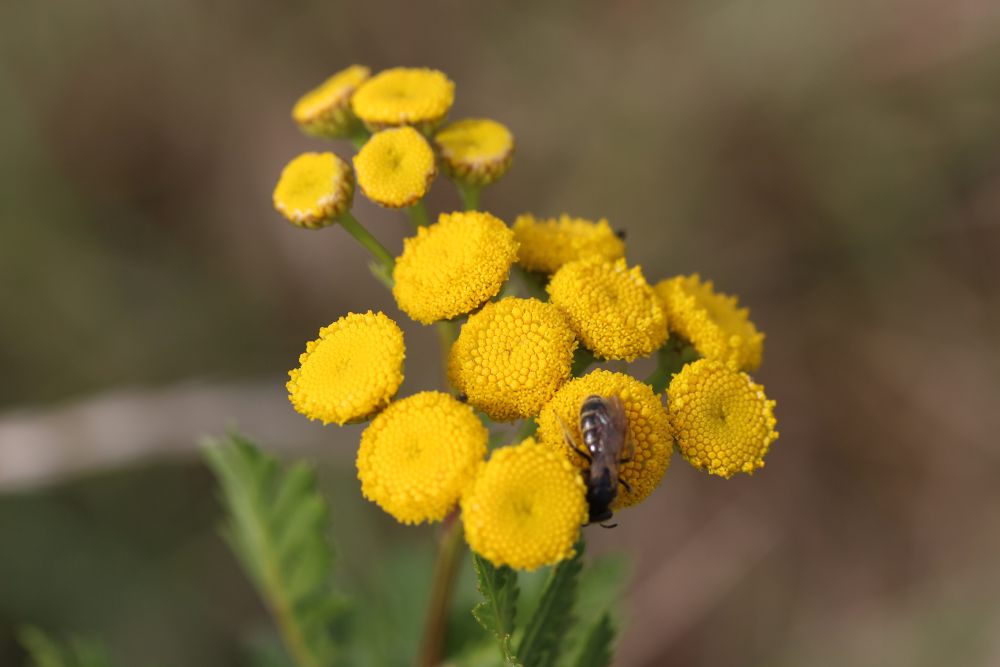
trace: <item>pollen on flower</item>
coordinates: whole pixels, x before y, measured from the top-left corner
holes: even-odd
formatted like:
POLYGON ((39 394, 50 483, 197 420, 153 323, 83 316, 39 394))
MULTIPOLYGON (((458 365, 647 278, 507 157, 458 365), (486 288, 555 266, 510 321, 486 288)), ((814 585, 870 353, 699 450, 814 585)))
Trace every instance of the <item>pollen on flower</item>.
POLYGON ((611 261, 623 258, 625 254, 625 244, 611 228, 606 219, 601 219, 596 222, 581 218, 574 218, 564 214, 558 218, 541 219, 529 214, 524 214, 517 217, 513 226, 515 237, 520 244, 518 263, 527 270, 550 274, 555 272, 565 264, 572 261, 595 258, 611 261))
POLYGON ((489 303, 468 319, 451 349, 448 367, 449 377, 454 387, 468 396, 468 402, 496 421, 505 421, 534 416, 562 384, 570 378, 573 356, 577 341, 564 316, 555 306, 535 299, 506 298, 494 303, 489 303))
POLYGON ((497 566, 509 566, 517 569, 532 570, 572 557, 581 526, 587 519, 586 489, 580 472, 561 454, 529 438, 519 445, 496 449, 461 499, 462 519, 466 539, 471 549, 497 566))
POLYGON ((766 399, 763 387, 755 383, 746 373, 734 371, 720 361, 701 359, 684 367, 673 379, 668 389, 668 409, 672 429, 682 454, 694 467, 727 478, 738 472, 751 473, 764 465, 763 458, 778 435, 774 413, 775 401, 766 399))
POLYGON ((640 267, 628 268, 623 259, 609 262, 602 259, 592 258, 568 263, 557 271, 547 287, 551 302, 566 314, 572 327, 586 347, 602 358, 631 360, 652 353, 665 342, 667 335, 667 321, 659 300, 643 277, 640 267))
POLYGON ((357 121, 350 107, 351 97, 359 85, 370 77, 370 68, 359 65, 352 65, 330 77, 319 86, 302 96, 293 107, 292 114, 293 120, 308 134, 319 137, 333 138, 346 136, 354 127, 357 121))
POLYGON ((508 277, 510 268, 516 258, 517 246, 511 230, 499 219, 487 213, 471 211, 441 214, 437 223, 417 229, 417 236, 405 239, 403 252, 395 264, 393 294, 401 310, 417 321, 427 324, 443 319, 449 319, 474 310, 497 294, 508 277))
POLYGON ((620 487, 612 508, 617 509, 634 505, 648 497, 659 484, 669 465, 673 444, 666 411, 650 386, 626 374, 598 369, 565 384, 542 410, 538 419, 538 437, 542 443, 559 452, 581 469, 586 469, 588 462, 575 452, 564 436, 564 426, 579 447, 583 443, 579 427, 580 409, 585 399, 592 395, 620 397, 626 413, 627 429, 627 449, 634 449, 631 460, 621 465, 619 475, 631 488, 620 487))
POLYGON ((721 361, 734 370, 752 371, 761 366, 764 334, 760 333, 749 319, 749 309, 738 307, 736 297, 714 292, 712 280, 702 282, 697 273, 690 276, 679 276, 661 281, 654 288, 670 318, 671 327, 689 341, 703 358, 721 361))
POLYGON ((395 322, 383 314, 368 312, 364 314, 351 313, 320 330, 318 339, 307 343, 306 350, 299 358, 300 367, 289 372, 290 379, 286 385, 291 403, 297 411, 312 419, 340 424, 365 418, 385 407, 396 393, 403 379, 403 364, 405 353, 403 334, 395 322))
POLYGON ((474 186, 483 186, 493 183, 505 174, 511 166, 514 150, 514 138, 508 128, 500 123, 489 119, 464 119, 449 124, 438 131, 433 139, 447 174, 458 182, 474 186))
POLYGON ((398 67, 381 72, 364 83, 355 93, 352 99, 352 106, 356 115, 373 130, 402 125, 416 125, 424 129, 433 127, 446 116, 454 100, 454 83, 440 71, 423 68, 404 68, 398 67))
POLYGON ((488 431, 470 407, 444 393, 428 391, 419 393, 393 403, 370 423, 362 435, 356 463, 363 495, 402 523, 411 524, 441 520, 454 508, 482 465, 487 449, 488 431))
POLYGON ((327 152, 320 153, 310 152, 298 156, 285 166, 273 193, 273 206, 287 219, 297 226, 314 229, 333 224, 340 215, 350 209, 354 192, 354 182, 350 166, 333 153, 327 152))
POLYGON ((413 205, 425 196, 436 174, 436 165, 433 151, 424 136, 410 126, 380 131, 370 138, 353 159, 359 185, 366 196, 377 204, 391 208, 400 208, 413 205))

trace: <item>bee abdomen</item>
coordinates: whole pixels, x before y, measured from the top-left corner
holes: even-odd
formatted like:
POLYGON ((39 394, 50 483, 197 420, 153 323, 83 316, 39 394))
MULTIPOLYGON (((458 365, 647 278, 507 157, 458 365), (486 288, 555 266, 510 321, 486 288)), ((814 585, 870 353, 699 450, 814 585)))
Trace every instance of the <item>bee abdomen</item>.
POLYGON ((586 399, 581 407, 580 420, 580 427, 582 438, 586 447, 592 451, 600 442, 604 428, 608 421, 604 401, 600 396, 591 396, 586 399))

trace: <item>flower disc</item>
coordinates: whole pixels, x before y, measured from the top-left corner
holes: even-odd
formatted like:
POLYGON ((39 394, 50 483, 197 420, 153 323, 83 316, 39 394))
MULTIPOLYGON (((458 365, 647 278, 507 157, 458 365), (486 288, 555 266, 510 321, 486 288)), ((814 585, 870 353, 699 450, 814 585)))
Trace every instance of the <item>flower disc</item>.
POLYGON ((379 73, 363 84, 353 95, 352 104, 354 111, 370 128, 377 129, 402 125, 417 125, 425 128, 434 126, 446 116, 454 100, 454 83, 440 71, 422 68, 393 68, 379 73))
POLYGON ((400 208, 413 205, 425 196, 436 174, 435 156, 424 136, 410 126, 380 131, 369 139, 354 158, 354 163, 359 185, 366 196, 377 204, 391 208, 400 208))
POLYGON ((320 153, 310 152, 297 156, 284 168, 273 193, 273 202, 276 209, 295 225, 307 228, 320 228, 334 223, 337 217, 349 209, 353 200, 354 184, 350 166, 333 153, 328 152, 320 153))
POLYGON ((576 260, 597 258, 612 261, 624 258, 625 248, 623 240, 616 235, 606 220, 602 218, 596 222, 581 218, 573 218, 565 214, 557 218, 540 219, 530 214, 524 214, 517 217, 513 226, 515 237, 521 245, 517 262, 527 270, 549 274, 554 273, 565 264, 576 260))

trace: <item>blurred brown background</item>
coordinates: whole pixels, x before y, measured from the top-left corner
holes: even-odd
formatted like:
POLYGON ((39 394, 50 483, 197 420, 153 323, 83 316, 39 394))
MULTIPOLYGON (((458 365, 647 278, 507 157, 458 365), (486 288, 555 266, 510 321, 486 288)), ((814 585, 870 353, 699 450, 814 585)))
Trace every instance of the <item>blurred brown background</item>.
MULTIPOLYGON (((281 385, 308 338, 348 310, 395 309, 390 296, 365 272, 366 257, 339 228, 308 234, 285 223, 271 210, 270 193, 282 164, 300 151, 322 148, 293 127, 288 112, 297 96, 346 64, 433 66, 457 81, 455 117, 489 115, 509 125, 519 141, 513 172, 484 195, 484 206, 509 221, 519 212, 605 217, 629 232, 629 257, 651 280, 695 270, 741 298, 768 337, 759 379, 778 402, 780 437, 760 475, 728 481, 698 475, 677 457, 661 488, 612 531, 588 530, 593 550, 635 557, 625 608, 631 620, 619 653, 619 665, 915 666, 1000 665, 1000 204, 1000 6, 990 0, 571 2, 533 3, 246 1, 7 0, 0 10, 0 664, 22 664, 13 629, 24 623, 102 638, 120 665, 238 665, 269 621, 214 530, 220 518, 211 479, 197 456, 197 439, 236 424, 275 451, 318 459, 332 504, 341 571, 359 599, 410 586, 417 601, 425 593, 430 528, 399 528, 360 499, 352 466, 358 428, 321 428, 292 413, 281 385), (424 558, 418 570, 396 563, 404 546, 424 558)), ((406 393, 439 381, 432 330, 410 325, 406 393)), ((408 226, 402 218, 358 199, 357 214, 395 252, 408 226)), ((374 613, 406 629, 420 612, 390 596, 374 613)), ((431 194, 432 209, 458 207, 452 187, 440 180, 431 194)))

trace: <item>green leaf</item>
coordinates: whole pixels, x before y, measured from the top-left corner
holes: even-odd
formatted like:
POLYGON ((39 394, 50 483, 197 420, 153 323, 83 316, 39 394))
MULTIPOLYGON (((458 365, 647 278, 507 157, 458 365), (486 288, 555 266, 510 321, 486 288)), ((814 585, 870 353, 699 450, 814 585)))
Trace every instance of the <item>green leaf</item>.
POLYGON ((485 601, 480 603, 471 612, 481 625, 497 639, 506 665, 521 665, 512 651, 511 642, 515 624, 517 599, 519 592, 517 584, 517 572, 506 566, 496 568, 487 560, 474 553, 473 560, 479 590, 485 601))
POLYGON ((561 562, 554 568, 543 590, 542 596, 526 628, 517 652, 518 656, 526 667, 550 667, 554 665, 560 653, 562 641, 567 631, 573 623, 573 608, 576 600, 579 574, 582 568, 583 542, 576 544, 576 553, 573 558, 561 562))
POLYGON ((612 646, 615 636, 615 630, 611 621, 610 614, 605 613, 590 630, 585 639, 580 653, 575 663, 575 667, 607 667, 611 664, 612 654, 612 646))
POLYGON ((79 638, 72 638, 64 643, 60 643, 37 628, 25 626, 19 633, 20 642, 28 653, 34 667, 110 667, 110 662, 103 648, 96 642, 79 638))
POLYGON ((314 470, 302 462, 283 469, 274 458, 262 452, 250 441, 233 433, 225 439, 209 443, 204 453, 222 488, 222 499, 228 514, 223 534, 253 581, 275 619, 287 650, 298 667, 325 667, 333 663, 336 652, 332 634, 344 607, 342 599, 334 593, 331 582, 333 553, 327 539, 329 513, 326 503, 317 490, 314 470))

